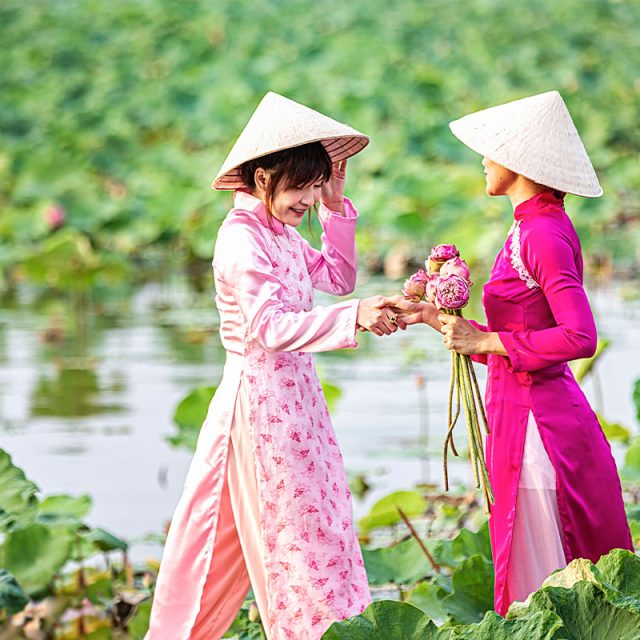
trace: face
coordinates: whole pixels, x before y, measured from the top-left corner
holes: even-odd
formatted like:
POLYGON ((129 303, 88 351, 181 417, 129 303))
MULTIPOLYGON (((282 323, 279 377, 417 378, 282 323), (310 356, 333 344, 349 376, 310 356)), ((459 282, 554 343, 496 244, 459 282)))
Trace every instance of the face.
POLYGON ((508 195, 518 179, 518 175, 510 170, 496 163, 485 156, 482 161, 484 172, 486 179, 486 193, 491 196, 508 195))
MULTIPOLYGON (((296 227, 301 223, 307 211, 321 199, 322 178, 305 187, 282 189, 278 187, 274 195, 271 210, 272 215, 282 223, 296 227)), ((259 175, 260 169, 256 173, 256 195, 264 200, 264 195, 268 177, 266 173, 259 175)))

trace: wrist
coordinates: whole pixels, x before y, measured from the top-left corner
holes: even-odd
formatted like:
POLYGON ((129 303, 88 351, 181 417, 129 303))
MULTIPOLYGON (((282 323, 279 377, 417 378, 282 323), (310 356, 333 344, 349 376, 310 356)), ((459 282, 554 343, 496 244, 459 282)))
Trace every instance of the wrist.
POLYGON ((438 330, 440 329, 441 323, 437 320, 438 311, 434 305, 427 302, 423 303, 422 316, 422 322, 438 330))
POLYGON ((344 198, 338 200, 321 200, 322 204, 328 209, 333 212, 336 212, 343 216, 345 215, 344 198))
POLYGON ((482 332, 481 331, 482 335, 479 340, 477 353, 480 355, 495 354, 501 351, 498 347, 498 340, 499 338, 497 332, 482 332))

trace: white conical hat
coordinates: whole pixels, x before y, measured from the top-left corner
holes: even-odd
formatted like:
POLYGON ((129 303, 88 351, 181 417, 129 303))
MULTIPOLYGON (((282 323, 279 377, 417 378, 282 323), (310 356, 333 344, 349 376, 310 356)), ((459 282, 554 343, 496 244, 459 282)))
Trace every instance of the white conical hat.
POLYGON ((600 197, 603 192, 593 167, 563 99, 557 91, 550 91, 483 110, 463 117, 450 123, 451 132, 473 150, 501 165, 540 184, 565 192, 588 197, 600 197))
POLYGON ((263 98, 231 150, 212 185, 216 189, 236 189, 245 186, 239 168, 245 162, 278 151, 317 141, 322 142, 331 159, 335 163, 355 155, 369 143, 369 137, 354 129, 274 92, 269 92, 263 98))

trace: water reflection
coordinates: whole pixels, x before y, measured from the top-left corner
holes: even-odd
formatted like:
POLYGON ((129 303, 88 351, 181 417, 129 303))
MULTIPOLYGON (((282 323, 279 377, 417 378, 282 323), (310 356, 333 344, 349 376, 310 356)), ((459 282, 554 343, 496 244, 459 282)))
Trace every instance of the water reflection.
MULTIPOLYGON (((89 493, 94 499, 92 522, 135 540, 160 530, 172 512, 181 492, 192 453, 169 445, 167 439, 180 432, 172 420, 178 403, 194 388, 218 385, 225 357, 217 334, 218 320, 210 291, 197 292, 183 280, 174 279, 158 284, 146 284, 128 296, 121 292, 112 301, 101 291, 78 317, 65 299, 43 298, 22 292, 0 309, 0 423, 1 445, 45 492, 89 493)), ((356 518, 363 516, 374 502, 390 491, 410 488, 420 481, 441 483, 442 434, 446 420, 446 403, 450 359, 437 334, 423 326, 383 339, 359 334, 360 349, 318 354, 317 363, 322 379, 341 387, 342 393, 332 417, 350 476, 359 487, 354 504, 356 518)), ((601 335, 612 338, 612 347, 599 365, 608 419, 634 428, 635 414, 631 399, 631 384, 640 371, 630 373, 629 364, 640 360, 639 323, 636 308, 611 296, 593 296, 601 335)), ((372 279, 360 285, 358 296, 397 291, 399 284, 372 279)), ((471 470, 466 462, 452 462, 450 473, 459 482, 469 483, 471 470)), ((317 304, 332 303, 332 297, 318 295, 317 304)), ((584 388, 590 397, 594 395, 589 382, 584 388)))
MULTIPOLYGON (((124 380, 116 378, 113 384, 101 385, 95 368, 70 365, 62 367, 51 375, 43 374, 39 377, 32 395, 31 406, 31 416, 36 417, 47 416, 66 417, 82 417, 95 415, 121 413, 125 411, 125 406, 119 402, 109 401, 104 394, 110 394, 121 395, 124 389, 124 380)), ((69 426, 73 428, 74 423, 70 421, 69 426)))

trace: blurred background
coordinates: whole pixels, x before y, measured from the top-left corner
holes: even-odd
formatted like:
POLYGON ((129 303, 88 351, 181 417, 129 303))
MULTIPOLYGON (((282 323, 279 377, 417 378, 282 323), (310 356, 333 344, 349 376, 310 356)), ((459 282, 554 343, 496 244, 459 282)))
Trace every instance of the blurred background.
MULTIPOLYGON (((395 293, 436 243, 454 242, 471 265, 475 284, 469 317, 481 317, 480 288, 512 222, 509 201, 485 196, 481 159, 451 136, 447 122, 469 112, 554 88, 564 96, 606 193, 597 201, 568 196, 566 206, 583 242, 588 289, 603 342, 597 360, 581 364, 585 391, 602 417, 620 467, 640 468, 640 385, 640 99, 640 2, 617 0, 449 0, 287 1, 126 0, 1 0, 0 9, 0 447, 5 453, 0 482, 16 481, 30 511, 14 505, 13 516, 0 491, 1 561, 35 593, 47 587, 67 561, 91 557, 91 549, 123 550, 132 566, 160 558, 163 530, 179 497, 204 410, 219 380, 223 363, 210 263, 217 229, 232 203, 230 193, 210 190, 211 180, 260 99, 271 89, 370 134, 370 147, 349 162, 347 192, 359 209, 358 239, 361 270, 356 296, 395 293), (13 528, 40 527, 26 543, 13 528), (51 551, 52 526, 67 547, 51 551), (68 555, 81 533, 87 551, 68 555), (43 569, 35 578, 23 568, 37 561, 43 569), (77 518, 72 536, 61 518, 77 518)), ((441 435, 444 429, 449 358, 433 331, 417 328, 381 341, 365 334, 357 351, 319 355, 317 359, 354 490, 356 518, 362 518, 377 500, 392 491, 441 481, 441 435)), ((470 483, 470 470, 464 462, 452 464, 452 474, 460 488, 470 483)), ((318 223, 308 237, 318 244, 318 223)))

